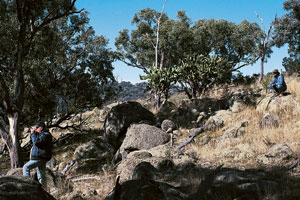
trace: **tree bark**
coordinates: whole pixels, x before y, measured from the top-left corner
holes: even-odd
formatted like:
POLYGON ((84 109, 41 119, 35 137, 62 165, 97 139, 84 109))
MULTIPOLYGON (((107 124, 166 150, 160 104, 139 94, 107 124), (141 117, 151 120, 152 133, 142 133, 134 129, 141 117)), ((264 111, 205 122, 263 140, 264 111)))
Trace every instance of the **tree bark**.
POLYGON ((8 116, 9 122, 9 134, 11 139, 10 150, 9 150, 11 161, 11 168, 16 168, 21 166, 19 151, 20 147, 19 145, 18 134, 18 122, 19 116, 17 112, 12 115, 10 115, 8 116))
POLYGON ((259 84, 260 84, 264 76, 264 60, 265 56, 262 56, 261 59, 260 68, 260 72, 259 81, 258 79, 259 84))
POLYGON ((156 107, 156 111, 159 111, 161 106, 161 94, 155 94, 155 101, 156 107))

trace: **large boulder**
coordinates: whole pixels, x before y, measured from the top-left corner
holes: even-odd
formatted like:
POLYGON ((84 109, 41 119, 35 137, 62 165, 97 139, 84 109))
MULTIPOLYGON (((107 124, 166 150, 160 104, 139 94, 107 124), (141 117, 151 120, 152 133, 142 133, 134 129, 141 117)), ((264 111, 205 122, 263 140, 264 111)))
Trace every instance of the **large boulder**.
POLYGON ((42 187, 39 183, 35 181, 30 178, 21 176, 22 177, 8 176, 4 176, 0 177, 0 199, 3 200, 24 200, 28 199, 33 200, 55 200, 55 198, 45 191, 44 191, 42 187))
POLYGON ((74 153, 73 159, 77 161, 77 163, 73 169, 77 172, 89 172, 93 171, 95 172, 102 168, 102 167, 107 161, 108 160, 112 158, 113 149, 112 148, 107 142, 102 139, 102 137, 97 137, 92 140, 77 147, 74 153))
POLYGON ((206 123, 207 126, 207 123, 219 121, 221 121, 219 120, 223 121, 223 125, 225 125, 229 123, 237 114, 232 112, 229 110, 219 110, 214 113, 214 115, 210 116, 206 123))
POLYGON ((294 154, 290 147, 286 144, 276 144, 269 149, 267 153, 260 155, 257 156, 257 159, 259 163, 266 165, 278 165, 280 166, 286 164, 294 155, 294 154))
POLYGON ((117 199, 122 200, 146 200, 144 199, 151 200, 179 200, 183 199, 187 197, 187 195, 181 192, 176 188, 166 183, 154 181, 152 180, 130 180, 121 184, 118 188, 118 189, 113 190, 105 199, 106 200, 112 200, 117 199), (120 197, 116 198, 115 195, 120 197))
POLYGON ((279 96, 274 96, 274 94, 273 93, 269 93, 262 99, 260 99, 257 105, 256 110, 259 112, 263 113, 268 112, 277 113, 283 110, 289 110, 293 111, 290 113, 297 116, 300 112, 300 103, 297 99, 297 96, 293 95, 279 96))
POLYGON ((166 132, 171 132, 176 129, 176 126, 174 122, 170 120, 167 119, 163 121, 161 125, 161 129, 166 132))
POLYGON ((117 167, 117 173, 120 177, 122 183, 123 182, 129 180, 131 180, 133 176, 134 170, 139 164, 143 162, 147 162, 151 164, 152 166, 157 167, 159 163, 163 161, 165 159, 161 157, 153 157, 152 154, 144 150, 141 151, 138 151, 130 153, 126 159, 121 161, 119 165, 117 167))
POLYGON ((123 158, 129 153, 133 151, 145 149, 150 149, 159 145, 161 145, 167 143, 170 139, 170 135, 158 128, 150 125, 144 124, 132 124, 128 129, 126 136, 120 148, 120 152, 123 158))
POLYGON ((153 166, 148 162, 140 162, 135 168, 133 172, 132 180, 133 179, 153 180, 160 178, 161 176, 160 172, 153 166))
POLYGON ((114 106, 107 115, 105 120, 104 127, 104 136, 107 142, 112 145, 115 151, 120 147, 124 138, 128 127, 133 123, 137 123, 141 121, 148 121, 148 122, 153 124, 155 120, 153 113, 148 110, 141 105, 141 103, 128 101, 124 103, 114 106))
POLYGON ((260 121, 259 124, 260 128, 278 128, 279 126, 279 117, 276 115, 272 113, 267 113, 267 115, 266 113, 260 121))
POLYGON ((132 152, 128 154, 127 158, 121 161, 117 168, 117 173, 120 177, 122 183, 123 182, 129 180, 133 177, 133 174, 135 169, 139 164, 143 162, 147 162, 149 163, 156 168, 157 168, 163 164, 165 160, 171 160, 174 164, 178 165, 181 163, 188 163, 195 162, 195 160, 190 156, 176 151, 173 147, 168 144, 164 144, 166 145, 160 145, 155 147, 148 150, 140 150, 132 152))
POLYGON ((249 170, 242 171, 231 169, 226 169, 215 175, 213 182, 212 188, 211 189, 211 193, 207 196, 209 200, 210 199, 214 199, 219 196, 226 196, 230 199, 261 199, 257 198, 262 194, 271 193, 271 194, 278 190, 279 186, 279 183, 273 180, 269 179, 269 176, 265 173, 257 171, 253 171, 249 170), (247 196, 249 198, 241 198, 247 196))
POLYGON ((237 138, 239 136, 243 135, 245 132, 245 128, 248 124, 248 121, 247 120, 244 120, 237 122, 234 126, 230 128, 223 133, 222 138, 237 138))
MULTIPOLYGON (((64 193, 69 192, 73 190, 73 184, 69 181, 67 180, 65 176, 58 172, 52 172, 50 169, 46 168, 46 184, 42 187, 45 189, 52 195, 55 197, 56 197, 64 193)), ((23 169, 21 168, 16 168, 8 171, 6 175, 10 177, 13 177, 18 178, 23 177, 23 169)), ((34 170, 31 170, 31 175, 30 179, 35 181, 35 182, 39 181, 37 180, 37 176, 36 169, 32 169, 34 170)))

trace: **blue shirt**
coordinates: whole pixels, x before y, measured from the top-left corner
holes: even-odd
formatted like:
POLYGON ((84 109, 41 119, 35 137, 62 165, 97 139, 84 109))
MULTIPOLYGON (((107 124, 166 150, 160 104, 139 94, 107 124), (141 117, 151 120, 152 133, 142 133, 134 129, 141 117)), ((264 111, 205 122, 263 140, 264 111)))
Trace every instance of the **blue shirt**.
POLYGON ((281 75, 279 76, 276 78, 277 77, 273 77, 269 86, 269 88, 272 88, 272 85, 275 84, 276 88, 281 89, 283 91, 285 91, 287 88, 286 84, 284 80, 284 77, 281 75))

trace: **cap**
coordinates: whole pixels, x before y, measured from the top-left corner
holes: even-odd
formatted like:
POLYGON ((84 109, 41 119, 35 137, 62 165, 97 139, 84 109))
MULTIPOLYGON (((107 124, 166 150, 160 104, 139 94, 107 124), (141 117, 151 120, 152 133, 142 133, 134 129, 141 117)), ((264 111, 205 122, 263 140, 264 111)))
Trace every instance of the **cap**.
POLYGON ((45 124, 42 122, 38 122, 34 125, 36 128, 41 127, 45 128, 45 124))

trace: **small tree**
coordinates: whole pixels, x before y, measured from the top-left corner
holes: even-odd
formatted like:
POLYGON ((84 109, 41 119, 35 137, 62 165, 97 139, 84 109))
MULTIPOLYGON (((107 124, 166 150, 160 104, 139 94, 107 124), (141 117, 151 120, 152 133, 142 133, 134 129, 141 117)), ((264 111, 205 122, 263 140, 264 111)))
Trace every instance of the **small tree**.
POLYGON ((164 96, 164 100, 160 106, 165 104, 167 102, 169 95, 169 91, 172 85, 174 85, 177 81, 177 73, 175 68, 157 68, 153 65, 150 69, 149 73, 146 75, 141 75, 141 80, 147 80, 151 91, 155 94, 162 95, 164 96))
POLYGON ((216 56, 211 56, 197 55, 193 55, 187 55, 183 61, 182 60, 182 65, 179 66, 177 70, 178 76, 178 82, 183 88, 185 92, 189 98, 196 98, 197 94, 200 95, 208 88, 214 84, 218 84, 223 83, 231 79, 231 72, 230 70, 231 66, 227 62, 220 58, 216 56))

